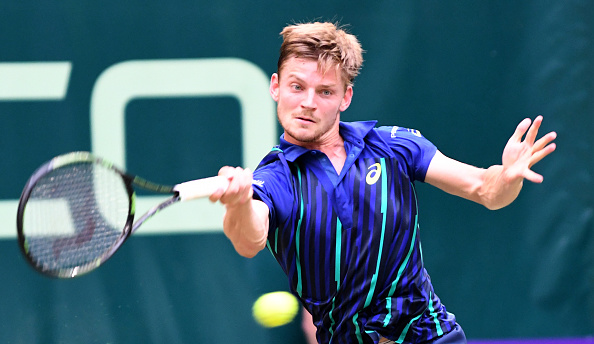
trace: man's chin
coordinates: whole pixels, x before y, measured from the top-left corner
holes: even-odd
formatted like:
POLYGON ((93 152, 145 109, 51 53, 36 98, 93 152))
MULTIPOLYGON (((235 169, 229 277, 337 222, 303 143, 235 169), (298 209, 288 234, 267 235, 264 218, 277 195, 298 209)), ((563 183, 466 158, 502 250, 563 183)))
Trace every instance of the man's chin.
POLYGON ((294 131, 289 131, 285 130, 285 139, 287 139, 287 135, 294 141, 298 142, 299 143, 311 143, 316 142, 319 137, 319 136, 315 135, 308 131, 306 132, 300 132, 300 130, 294 131))

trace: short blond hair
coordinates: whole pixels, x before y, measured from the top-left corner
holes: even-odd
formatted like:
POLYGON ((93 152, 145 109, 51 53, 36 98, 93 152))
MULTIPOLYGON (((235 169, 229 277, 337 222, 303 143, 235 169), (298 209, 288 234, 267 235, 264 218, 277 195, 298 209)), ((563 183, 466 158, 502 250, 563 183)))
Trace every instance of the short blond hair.
POLYGON ((363 51, 359 42, 355 36, 346 32, 344 28, 336 24, 328 22, 313 22, 290 25, 284 28, 280 33, 283 38, 283 42, 280 49, 277 71, 280 75, 281 70, 285 61, 292 57, 310 59, 318 61, 318 65, 320 70, 325 73, 331 68, 334 67, 341 72, 341 76, 346 86, 353 86, 355 77, 358 75, 363 62, 363 51))

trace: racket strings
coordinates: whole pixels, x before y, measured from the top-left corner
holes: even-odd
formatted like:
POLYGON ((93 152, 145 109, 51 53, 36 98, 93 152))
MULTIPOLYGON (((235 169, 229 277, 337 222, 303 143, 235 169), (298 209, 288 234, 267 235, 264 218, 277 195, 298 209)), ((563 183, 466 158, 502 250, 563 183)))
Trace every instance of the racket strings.
POLYGON ((55 270, 72 269, 98 262, 122 237, 129 212, 129 197, 125 184, 118 173, 102 165, 87 162, 67 165, 50 172, 39 180, 32 191, 25 210, 23 233, 26 239, 26 248, 30 257, 46 270, 55 270))

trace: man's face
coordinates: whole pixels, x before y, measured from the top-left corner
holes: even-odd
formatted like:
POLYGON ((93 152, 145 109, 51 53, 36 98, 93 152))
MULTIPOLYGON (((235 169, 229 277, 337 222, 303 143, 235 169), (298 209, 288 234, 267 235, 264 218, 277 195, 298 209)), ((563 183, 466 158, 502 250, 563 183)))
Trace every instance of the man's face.
POLYGON ((288 142, 310 148, 318 146, 334 139, 338 136, 340 113, 349 107, 352 95, 352 90, 350 86, 346 88, 337 70, 332 68, 325 74, 318 70, 318 64, 316 60, 293 58, 287 60, 282 67, 280 75, 274 74, 271 79, 270 92, 273 98, 277 103, 277 114, 279 121, 285 132, 285 138, 288 142))

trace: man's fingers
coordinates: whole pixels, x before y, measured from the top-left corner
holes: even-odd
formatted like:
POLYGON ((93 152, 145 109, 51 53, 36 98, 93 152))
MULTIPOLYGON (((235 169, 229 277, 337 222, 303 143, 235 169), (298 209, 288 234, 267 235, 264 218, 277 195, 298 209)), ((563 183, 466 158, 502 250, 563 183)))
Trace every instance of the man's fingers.
POLYGON ((552 143, 550 144, 544 148, 535 152, 531 157, 529 166, 531 167, 547 156, 551 153, 555 151, 556 147, 556 143, 552 143))
POLYGON ((556 144, 552 142, 555 140, 557 135, 555 132, 551 132, 536 140, 537 135, 543 121, 543 117, 539 115, 532 122, 529 117, 525 119, 517 126, 516 130, 510 139, 504 151, 503 161, 504 165, 510 166, 517 165, 516 176, 519 174, 525 179, 535 183, 541 183, 543 180, 543 176, 531 170, 531 167, 550 154, 556 149, 556 144), (521 140, 525 134, 524 141, 521 140))
POLYGON ((236 168, 229 166, 225 166, 221 167, 218 173, 219 176, 223 176, 229 178, 229 180, 231 180, 235 174, 235 172, 236 168))
POLYGON ((209 200, 214 203, 220 200, 223 194, 224 194, 224 190, 222 189, 220 189, 218 190, 209 196, 209 200))
POLYGON ((556 132, 551 132, 546 135, 542 137, 537 141, 535 143, 533 146, 532 151, 535 152, 541 150, 551 142, 556 139, 557 135, 556 132))
POLYGON ((211 200, 220 200, 222 204, 231 205, 248 202, 250 200, 253 194, 252 183, 253 175, 250 169, 243 169, 240 167, 232 168, 234 167, 224 167, 219 171, 219 175, 225 176, 230 180, 229 186, 225 192, 221 193, 217 192, 211 196, 211 200))
POLYGON ((544 178, 543 177, 543 176, 529 169, 528 169, 524 172, 523 176, 525 179, 530 181, 534 183, 542 183, 544 178))
POLYGON ((522 138, 530 126, 531 122, 531 118, 526 118, 518 124, 514 133, 510 139, 510 141, 512 141, 521 142, 522 138))
POLYGON ((537 135, 543 119, 542 116, 537 116, 533 123, 532 124, 529 128, 525 138, 525 142, 529 143, 530 145, 534 144, 537 135))

